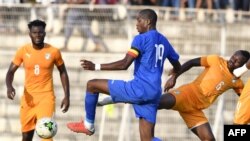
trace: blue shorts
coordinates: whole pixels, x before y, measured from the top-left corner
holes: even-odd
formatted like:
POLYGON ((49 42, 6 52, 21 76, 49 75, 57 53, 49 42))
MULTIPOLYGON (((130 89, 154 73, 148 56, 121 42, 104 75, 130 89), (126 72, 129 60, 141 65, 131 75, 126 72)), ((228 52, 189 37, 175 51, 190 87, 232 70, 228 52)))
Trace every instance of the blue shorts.
POLYGON ((148 121, 152 123, 155 123, 156 121, 157 109, 161 94, 161 87, 157 90, 149 89, 151 88, 144 83, 141 83, 137 80, 127 81, 129 82, 122 80, 109 80, 108 83, 109 91, 113 101, 116 103, 122 102, 123 103, 129 103, 133 104, 134 112, 135 110, 136 117, 141 118, 143 118, 148 121))

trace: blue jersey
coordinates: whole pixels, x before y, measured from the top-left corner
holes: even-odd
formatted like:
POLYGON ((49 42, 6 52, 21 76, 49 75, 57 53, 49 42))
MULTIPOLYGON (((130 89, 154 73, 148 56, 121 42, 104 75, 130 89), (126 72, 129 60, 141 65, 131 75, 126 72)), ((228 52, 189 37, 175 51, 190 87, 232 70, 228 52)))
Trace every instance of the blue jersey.
POLYGON ((138 56, 135 60, 134 65, 134 78, 146 83, 153 89, 160 91, 161 91, 161 78, 163 70, 164 64, 164 62, 166 58, 170 61, 174 62, 178 61, 179 57, 179 56, 175 51, 172 46, 166 38, 166 37, 161 34, 156 30, 151 30, 147 32, 142 34, 137 35, 134 39, 132 43, 132 49, 134 49, 138 51, 138 56))
POLYGON ((173 62, 178 61, 179 56, 165 37, 156 30, 151 30, 147 32, 136 36, 133 41, 131 49, 127 53, 135 58, 134 67, 134 79, 129 81, 119 80, 109 80, 108 83, 109 91, 113 101, 118 102, 132 103, 134 108, 135 113, 137 117, 141 117, 152 123, 155 123, 157 110, 158 105, 162 91, 161 86, 161 78, 163 70, 164 62, 166 58, 173 62))

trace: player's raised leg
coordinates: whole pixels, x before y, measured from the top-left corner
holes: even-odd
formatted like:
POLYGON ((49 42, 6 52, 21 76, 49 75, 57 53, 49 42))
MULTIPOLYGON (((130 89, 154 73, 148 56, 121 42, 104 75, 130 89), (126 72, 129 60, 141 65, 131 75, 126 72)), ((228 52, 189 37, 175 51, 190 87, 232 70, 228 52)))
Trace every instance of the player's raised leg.
POLYGON ((67 127, 71 130, 78 133, 85 133, 86 135, 90 135, 94 134, 95 130, 94 125, 95 119, 96 107, 99 95, 100 92, 105 94, 109 94, 108 85, 108 80, 100 79, 94 79, 87 82, 87 87, 85 99, 85 107, 86 115, 84 121, 81 120, 80 122, 71 122, 67 124, 67 127))

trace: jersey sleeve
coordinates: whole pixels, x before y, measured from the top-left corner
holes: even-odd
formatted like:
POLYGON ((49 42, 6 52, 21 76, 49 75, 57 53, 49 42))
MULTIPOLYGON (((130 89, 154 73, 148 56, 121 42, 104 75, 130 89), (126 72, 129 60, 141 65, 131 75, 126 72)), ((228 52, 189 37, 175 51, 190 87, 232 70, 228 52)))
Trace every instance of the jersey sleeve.
POLYGON ((128 53, 127 54, 135 58, 138 56, 139 56, 139 55, 142 51, 142 38, 141 40, 140 36, 137 35, 137 37, 136 35, 132 42, 131 47, 128 51, 128 53))
POLYGON ((207 55, 209 56, 205 56, 201 57, 201 63, 200 61, 202 67, 203 66, 208 67, 211 66, 213 63, 214 65, 216 61, 217 63, 219 59, 219 56, 215 55, 207 55))
POLYGON ((132 42, 131 47, 135 48, 140 51, 142 50, 142 47, 143 43, 142 38, 138 35, 136 36, 135 36, 132 42))
POLYGON ((167 57, 170 62, 175 62, 179 60, 179 55, 174 49, 172 45, 168 42, 167 46, 168 48, 167 49, 167 53, 168 53, 167 57))
POLYGON ((14 62, 12 63, 18 66, 20 66, 22 64, 23 60, 24 50, 23 49, 25 48, 21 47, 23 48, 19 48, 16 53, 12 62, 14 62))
POLYGON ((133 58, 137 58, 137 57, 139 54, 139 50, 136 48, 132 47, 128 50, 127 54, 133 57, 133 58))
POLYGON ((58 66, 62 65, 64 62, 62 58, 61 52, 57 49, 55 53, 55 65, 58 66))

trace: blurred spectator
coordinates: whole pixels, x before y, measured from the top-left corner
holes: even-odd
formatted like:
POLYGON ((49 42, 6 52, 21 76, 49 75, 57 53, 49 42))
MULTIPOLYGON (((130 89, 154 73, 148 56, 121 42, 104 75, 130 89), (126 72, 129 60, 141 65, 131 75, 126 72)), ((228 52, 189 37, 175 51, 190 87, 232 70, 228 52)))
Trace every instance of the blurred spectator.
POLYGON ((194 8, 195 6, 195 2, 197 1, 193 0, 181 0, 181 8, 186 8, 186 7, 190 8, 194 8))
POLYGON ((226 8, 230 7, 230 5, 229 0, 214 0, 214 8, 219 10, 220 9, 228 9, 226 8))
MULTIPOLYGON (((94 42, 95 46, 94 52, 95 51, 101 51, 101 47, 105 48, 105 52, 108 52, 108 48, 102 39, 96 35, 94 35, 91 29, 91 21, 88 15, 88 13, 92 12, 87 9, 85 9, 77 7, 69 7, 67 11, 65 26, 64 31, 65 40, 63 49, 61 50, 68 50, 68 43, 71 36, 75 27, 76 27, 80 28, 80 32, 82 35, 83 36, 87 36, 87 38, 89 38, 94 42)), ((85 1, 87 0, 67 0, 67 3, 70 4, 87 4, 89 3, 85 1)), ((87 39, 83 42, 82 49, 84 52, 85 50, 87 45, 88 39, 87 39)), ((91 4, 94 4, 96 2, 93 0, 91 2, 91 4)))
POLYGON ((234 7, 235 5, 234 10, 250 11, 249 10, 249 5, 250 7, 249 3, 250 5, 250 0, 234 0, 234 7))
POLYGON ((94 1, 94 4, 116 4, 117 2, 117 0, 96 0, 92 0, 92 3, 94 1))
POLYGON ((196 8, 199 8, 197 9, 202 8, 206 8, 210 10, 212 9, 213 1, 214 0, 196 0, 196 8), (206 1, 205 5, 204 2, 204 1, 206 1))
POLYGON ((129 4, 132 5, 142 5, 143 1, 141 0, 129 0, 129 4))
MULTIPOLYGON (((224 10, 230 8, 230 5, 229 0, 214 0, 214 9, 220 10, 223 9, 224 10)), ((225 22, 225 13, 222 12, 222 13, 219 12, 217 16, 218 16, 218 21, 222 23, 225 22)))
POLYGON ((142 5, 149 6, 153 6, 157 4, 157 0, 143 0, 142 5))
POLYGON ((181 9, 188 8, 187 18, 188 20, 192 20, 194 17, 194 12, 195 4, 195 0, 181 0, 181 4, 180 5, 181 9))
POLYGON ((180 0, 160 0, 160 6, 169 7, 173 7, 174 8, 172 12, 171 10, 172 17, 171 15, 171 19, 175 20, 178 19, 179 10, 180 6, 180 0))
POLYGON ((130 5, 139 5, 152 6, 157 4, 157 0, 129 0, 130 5))
POLYGON ((0 3, 6 3, 10 4, 21 3, 21 0, 0 0, 0 3))
MULTIPOLYGON (((211 21, 212 19, 212 15, 213 17, 212 12, 213 4, 213 0, 196 0, 196 8, 198 9, 202 9, 207 8, 207 11, 205 16, 205 20, 207 21, 211 21)), ((199 18, 201 16, 197 16, 199 20, 199 18)), ((197 11, 200 12, 202 11, 197 11)), ((199 12, 198 14, 200 14, 199 12)))
POLYGON ((234 10, 238 11, 242 11, 246 12, 249 11, 250 1, 250 0, 234 0, 234 10))
POLYGON ((50 4, 53 4, 58 2, 58 0, 22 0, 23 3, 30 3, 34 4, 30 10, 30 17, 29 21, 31 21, 37 19, 41 19, 46 20, 47 26, 46 30, 48 31, 52 31, 53 29, 53 28, 55 17, 56 10, 54 6, 53 8, 50 4), (39 6, 42 5, 44 6, 39 6))
POLYGON ((160 6, 171 7, 177 7, 177 9, 180 5, 180 0, 160 0, 160 6))
POLYGON ((16 20, 18 17, 17 15, 13 14, 8 14, 11 13, 15 13, 17 9, 17 8, 14 7, 14 8, 10 5, 20 3, 20 0, 0 0, 0 4, 8 4, 8 6, 6 5, 1 7, 0 10, 0 32, 14 33, 18 31, 18 29, 16 25, 16 20))
MULTIPOLYGON (((250 1, 250 0, 234 0, 234 10, 239 11, 241 11, 245 12, 249 11, 250 1)), ((244 13, 241 15, 241 13, 238 13, 234 16, 237 16, 235 17, 239 19, 244 18, 249 18, 249 16, 244 13)))

